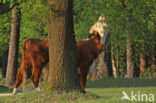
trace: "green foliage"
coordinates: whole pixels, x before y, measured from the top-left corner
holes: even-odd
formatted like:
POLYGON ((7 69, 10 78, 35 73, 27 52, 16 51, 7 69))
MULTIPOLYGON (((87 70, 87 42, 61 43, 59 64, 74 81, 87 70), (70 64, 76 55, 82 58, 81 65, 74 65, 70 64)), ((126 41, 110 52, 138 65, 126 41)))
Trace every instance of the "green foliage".
MULTIPOLYGON (((150 56, 156 43, 155 32, 155 27, 154 23, 156 19, 155 20, 156 14, 154 8, 156 7, 156 3, 155 0, 152 1, 148 0, 124 0, 125 1, 124 3, 120 0, 104 0, 106 3, 106 5, 104 13, 106 15, 110 30, 111 36, 111 43, 112 49, 118 47, 120 47, 120 64, 125 64, 124 59, 122 61, 122 57, 125 58, 126 58, 126 55, 124 55, 126 51, 126 40, 129 39, 130 39, 134 53, 132 58, 135 63, 137 68, 139 67, 139 57, 141 52, 147 56, 150 56), (144 51, 141 50, 141 47, 144 47, 144 51)), ((116 51, 114 49, 112 53, 114 55, 116 55, 116 51)))
POLYGON ((74 0, 74 26, 75 26, 74 28, 76 36, 76 38, 77 40, 84 39, 88 37, 89 30, 92 25, 97 21, 99 17, 103 12, 102 10, 104 5, 104 2, 97 0, 74 0))
MULTIPOLYGON (((139 56, 141 52, 150 58, 151 54, 156 46, 156 22, 155 24, 156 18, 156 0, 74 0, 74 30, 76 35, 76 39, 78 40, 87 38, 89 31, 90 27, 97 21, 100 15, 104 13, 108 27, 110 31, 109 37, 107 41, 106 47, 107 49, 112 48, 112 53, 116 60, 117 54, 116 48, 119 48, 119 55, 120 59, 119 64, 121 69, 120 71, 122 76, 125 72, 125 66, 126 56, 126 42, 128 38, 131 41, 134 53, 132 57, 138 68, 139 66, 139 56), (144 47, 144 52, 139 48, 144 47)), ((9 1, 11 7, 15 2, 19 2, 22 14, 21 20, 20 43, 20 53, 21 51, 21 45, 25 39, 30 38, 38 38, 47 39, 48 14, 50 10, 47 5, 47 0, 0 0, 1 2, 5 3, 9 1)), ((1 49, 0 54, 2 54, 2 51, 8 49, 9 39, 10 35, 11 21, 11 12, 0 16, 0 47, 1 49)))
POLYGON ((119 64, 121 69, 120 72, 122 76, 125 71, 126 64, 125 60, 126 62, 126 42, 128 38, 130 40, 132 44, 132 48, 134 53, 132 58, 135 63, 137 68, 139 67, 139 59, 140 53, 142 53, 147 56, 150 57, 154 47, 156 46, 156 34, 155 36, 156 31, 156 27, 155 23, 156 19, 156 0, 83 0, 79 1, 79 0, 75 0, 74 7, 75 5, 74 10, 75 14, 74 19, 75 32, 77 35, 77 39, 79 39, 86 38, 88 34, 89 29, 98 19, 99 15, 103 13, 106 17, 106 21, 108 25, 108 27, 110 31, 110 35, 109 40, 107 40, 106 48, 107 46, 107 48, 111 46, 112 51, 112 55, 116 58, 117 55, 116 48, 119 48, 119 55, 120 59, 119 64), (144 51, 143 51, 139 48, 144 47, 144 51))
MULTIPOLYGON (((21 27, 21 31, 20 44, 21 46, 21 44, 25 39, 30 38, 36 38, 47 39, 47 26, 48 22, 47 24, 48 18, 48 10, 47 3, 45 0, 41 0, 33 1, 35 0, 30 0, 26 2, 24 2, 19 6, 21 6, 22 14, 21 27)), ((21 49, 20 50, 21 52, 21 49)))
MULTIPOLYGON (((48 12, 47 1, 43 0, 27 0, 29 1, 18 0, 19 4, 20 2, 21 14, 22 14, 21 18, 21 22, 20 39, 20 45, 19 43, 20 55, 22 51, 22 43, 28 38, 36 38, 47 39, 47 30, 48 12)), ((2 50, 3 51, 7 49, 8 49, 10 36, 11 22, 11 12, 1 15, 0 16, 0 47, 1 49, 0 54, 2 54, 2 50)), ((15 0, 3 0, 4 3, 9 1, 11 6, 16 2, 18 2, 15 0)))
POLYGON ((21 44, 25 39, 30 38, 38 38, 47 39, 47 27, 48 15, 48 11, 47 2, 44 0, 38 0, 36 1, 32 0, 28 0, 30 1, 24 2, 20 5, 21 7, 22 16, 21 23, 21 31, 20 44, 21 46, 21 44))
POLYGON ((10 34, 9 36, 10 32, 11 28, 10 30, 11 24, 11 13, 6 13, 8 14, 1 15, 0 18, 0 46, 1 50, 6 50, 8 47, 9 40, 10 34))

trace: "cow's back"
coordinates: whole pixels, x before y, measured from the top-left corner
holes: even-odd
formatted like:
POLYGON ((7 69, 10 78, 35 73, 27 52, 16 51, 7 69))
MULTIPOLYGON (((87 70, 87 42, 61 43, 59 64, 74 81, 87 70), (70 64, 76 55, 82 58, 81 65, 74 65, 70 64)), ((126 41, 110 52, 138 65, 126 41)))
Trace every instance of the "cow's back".
POLYGON ((38 58, 39 59, 44 62, 46 61, 47 63, 49 60, 49 50, 48 41, 47 40, 33 39, 29 38, 31 39, 28 39, 24 42, 22 46, 23 46, 23 50, 26 51, 27 54, 29 58, 32 57, 38 58))

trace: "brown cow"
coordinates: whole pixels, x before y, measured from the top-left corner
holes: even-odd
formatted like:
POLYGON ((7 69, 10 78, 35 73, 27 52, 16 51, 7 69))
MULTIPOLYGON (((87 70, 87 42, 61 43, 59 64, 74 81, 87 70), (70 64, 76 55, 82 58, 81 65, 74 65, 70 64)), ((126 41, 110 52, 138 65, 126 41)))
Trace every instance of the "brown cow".
POLYGON ((37 39, 28 39, 23 43, 22 48, 23 48, 22 55, 22 60, 19 71, 17 75, 16 82, 14 89, 13 94, 16 94, 17 91, 16 88, 19 87, 22 82, 23 76, 25 73, 33 67, 33 70, 31 78, 36 89, 37 88, 39 91, 39 85, 38 87, 40 75, 43 67, 49 62, 49 50, 48 50, 49 48, 47 39, 46 41, 37 39))
MULTIPOLYGON (((13 92, 13 94, 16 94, 18 88, 22 82, 22 79, 25 73, 32 68, 33 68, 32 76, 31 78, 36 89, 40 90, 39 85, 39 80, 41 73, 42 69, 49 61, 49 57, 48 48, 49 50, 48 41, 46 40, 32 39, 28 39, 23 43, 22 47, 23 47, 22 57, 22 61, 20 67, 20 69, 17 75, 16 83, 13 92)), ((78 59, 78 68, 80 83, 83 90, 85 89, 87 75, 91 64, 92 64, 93 60, 96 59, 96 58, 101 51, 102 49, 102 45, 100 42, 101 37, 100 37, 99 33, 95 31, 89 35, 87 40, 77 41, 78 59)))
POLYGON ((94 60, 95 60, 100 53, 102 49, 102 45, 100 41, 101 39, 100 34, 99 36, 98 32, 95 31, 87 37, 89 38, 88 40, 78 41, 77 42, 78 58, 78 70, 80 82, 82 88, 84 91, 86 83, 87 75, 89 71, 89 69, 94 60))

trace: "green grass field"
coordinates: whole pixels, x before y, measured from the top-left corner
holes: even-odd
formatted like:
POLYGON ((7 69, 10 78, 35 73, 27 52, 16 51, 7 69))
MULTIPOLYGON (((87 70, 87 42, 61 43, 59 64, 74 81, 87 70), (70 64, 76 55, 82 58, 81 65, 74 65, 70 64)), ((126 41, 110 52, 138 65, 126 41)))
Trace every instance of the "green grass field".
MULTIPOLYGON (((111 78, 105 78, 107 79, 103 79, 95 81, 91 81, 87 83, 87 87, 86 89, 87 93, 86 94, 82 94, 78 92, 68 93, 69 94, 65 93, 59 94, 53 91, 39 91, 41 92, 35 91, 31 93, 23 94, 19 95, 11 96, 0 97, 0 103, 152 103, 156 103, 156 100, 153 101, 151 102, 149 100, 145 102, 146 98, 143 99, 143 101, 138 101, 121 100, 121 99, 123 96, 122 91, 125 91, 128 95, 130 98, 132 90, 136 95, 137 100, 140 100, 137 98, 141 98, 142 93, 143 94, 147 94, 148 98, 150 98, 150 94, 153 94, 155 97, 154 99, 156 99, 156 83, 156 79, 140 79, 136 78, 132 79, 118 78, 119 79, 111 78)), ((1 85, 0 88, 0 94, 3 93, 11 93, 13 89, 9 89, 1 85)), ((32 90, 33 89, 32 82, 29 82, 28 86, 27 87, 32 90)), ((41 87, 42 89, 42 84, 41 87)))

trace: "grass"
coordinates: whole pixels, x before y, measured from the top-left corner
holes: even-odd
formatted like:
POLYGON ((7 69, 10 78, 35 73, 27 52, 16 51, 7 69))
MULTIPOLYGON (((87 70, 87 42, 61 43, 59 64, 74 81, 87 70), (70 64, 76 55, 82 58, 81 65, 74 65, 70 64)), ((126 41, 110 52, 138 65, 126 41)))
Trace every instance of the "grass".
MULTIPOLYGON (((37 92, 37 91, 30 93, 12 96, 0 97, 0 103, 134 103, 131 101, 125 100, 121 100, 122 95, 123 97, 122 91, 124 91, 130 96, 132 90, 133 92, 137 94, 145 94, 149 95, 149 93, 154 94, 155 98, 156 99, 156 80, 154 79, 140 79, 136 78, 132 79, 118 78, 119 79, 111 78, 106 78, 104 79, 103 79, 95 81, 91 81, 87 83, 87 87, 86 89, 87 93, 86 94, 82 94, 78 92, 66 93, 59 94, 54 91, 43 91, 37 92)), ((12 89, 7 88, 3 86, 0 86, 0 93, 11 93, 11 91, 12 89)), ((31 90, 33 87, 31 82, 29 82, 28 86, 31 90)), ((149 101, 145 101, 141 102, 133 102, 136 103, 149 103, 147 102, 149 101)), ((155 102, 149 102, 150 103, 156 103, 156 101, 155 99, 155 102)))

